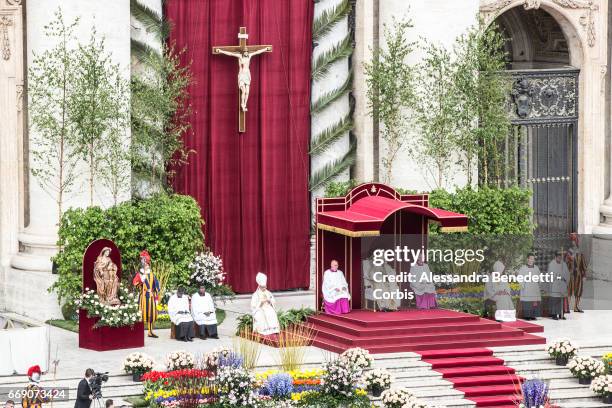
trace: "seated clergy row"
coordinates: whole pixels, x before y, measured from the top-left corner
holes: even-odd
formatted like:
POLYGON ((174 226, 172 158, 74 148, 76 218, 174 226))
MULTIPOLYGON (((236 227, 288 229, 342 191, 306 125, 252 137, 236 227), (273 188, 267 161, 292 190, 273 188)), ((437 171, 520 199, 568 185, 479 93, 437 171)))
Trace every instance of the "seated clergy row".
MULTIPOLYGON (((363 263, 363 274, 365 294, 366 299, 373 300, 378 308, 383 311, 390 311, 397 310, 400 305, 400 300, 393 296, 376 298, 375 293, 395 293, 399 291, 399 284, 394 279, 385 279, 384 276, 396 275, 395 270, 387 263, 377 267, 371 259, 365 259, 363 263), (374 274, 382 274, 383 278, 376 278, 374 274)), ((350 311, 349 303, 350 297, 347 281, 336 260, 331 260, 330 269, 324 271, 322 287, 324 311, 328 314, 344 314, 350 311)), ((435 286, 431 279, 431 272, 423 257, 420 257, 410 269, 411 281, 410 286, 415 295, 417 309, 432 309, 437 307, 435 286)))
POLYGON ((194 322, 198 329, 198 335, 201 339, 212 338, 218 339, 216 311, 212 297, 206 291, 204 286, 200 286, 199 291, 191 297, 191 303, 183 288, 179 287, 176 294, 171 296, 168 303, 168 313, 171 321, 175 326, 175 339, 183 341, 192 341, 195 336, 195 331, 194 322))

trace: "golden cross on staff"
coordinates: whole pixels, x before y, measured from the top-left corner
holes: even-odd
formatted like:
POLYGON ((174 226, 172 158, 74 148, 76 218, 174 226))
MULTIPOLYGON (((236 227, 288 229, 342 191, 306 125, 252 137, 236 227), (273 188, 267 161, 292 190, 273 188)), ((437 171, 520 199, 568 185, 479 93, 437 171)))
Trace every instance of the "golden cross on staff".
POLYGON ((240 27, 240 31, 238 35, 239 41, 239 46, 213 46, 212 49, 213 54, 221 54, 237 58, 239 67, 238 76, 239 100, 239 109, 238 124, 239 132, 242 133, 246 131, 246 118, 247 104, 249 93, 251 80, 250 67, 250 61, 253 56, 268 52, 272 52, 272 45, 247 45, 248 35, 246 31, 246 27, 240 27))

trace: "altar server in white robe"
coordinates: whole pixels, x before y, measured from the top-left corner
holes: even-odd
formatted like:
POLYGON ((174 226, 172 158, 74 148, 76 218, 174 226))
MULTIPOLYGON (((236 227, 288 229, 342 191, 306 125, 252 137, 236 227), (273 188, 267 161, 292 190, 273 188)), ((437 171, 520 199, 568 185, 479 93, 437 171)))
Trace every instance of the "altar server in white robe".
POLYGON ((416 297, 416 307, 419 309, 432 309, 437 307, 436 293, 436 289, 432 279, 432 275, 427 263, 425 262, 423 253, 421 253, 418 258, 416 264, 410 267, 410 285, 416 297))
POLYGON ((189 300, 184 288, 179 287, 176 294, 171 296, 168 303, 168 313, 171 321, 175 326, 175 338, 186 342, 189 341, 193 341, 193 337, 195 336, 194 323, 190 310, 189 300))
POLYGON ((376 266, 370 257, 362 262, 362 269, 366 299, 371 300, 383 311, 393 311, 398 309, 399 305, 399 301, 394 296, 383 296, 384 294, 395 295, 399 292, 399 287, 394 278, 396 274, 395 270, 386 262, 380 266, 376 266))
POLYGON ((276 302, 273 295, 267 288, 267 276, 261 272, 256 275, 256 281, 258 285, 257 290, 253 293, 251 301, 251 306, 253 321, 253 331, 265 336, 280 333, 280 327, 277 314, 275 307, 276 302))
POLYGON ((522 277, 522 281, 519 282, 520 290, 520 299, 522 310, 522 315, 525 320, 535 320, 540 314, 541 292, 539 282, 528 281, 536 276, 540 275, 540 271, 537 265, 535 265, 535 255, 530 253, 527 258, 527 264, 522 266, 517 273, 517 275, 522 277))
POLYGON ((218 339, 216 312, 214 302, 211 295, 207 293, 204 285, 201 285, 198 292, 192 296, 191 307, 192 316, 198 327, 198 334, 200 338, 204 340, 208 337, 218 339))
POLYGON ((550 314, 554 320, 563 319, 561 320, 566 320, 563 314, 563 301, 568 295, 568 285, 570 278, 569 270, 566 263, 563 259, 563 252, 557 252, 555 258, 548 264, 548 273, 552 273, 553 279, 550 292, 549 310, 550 314))
POLYGON ((489 276, 489 280, 485 283, 484 294, 484 298, 485 302, 489 301, 495 304, 495 320, 500 321, 511 322, 516 320, 516 313, 514 304, 511 295, 511 289, 509 283, 498 278, 495 280, 491 279, 496 275, 501 276, 505 269, 505 265, 500 261, 496 261, 493 266, 493 273, 489 276))
POLYGON ((331 260, 330 269, 325 271, 323 276, 322 291, 324 299, 324 306, 326 314, 332 314, 336 315, 349 313, 350 309, 349 300, 350 300, 350 296, 347 282, 343 273, 339 268, 339 264, 337 260, 331 260))

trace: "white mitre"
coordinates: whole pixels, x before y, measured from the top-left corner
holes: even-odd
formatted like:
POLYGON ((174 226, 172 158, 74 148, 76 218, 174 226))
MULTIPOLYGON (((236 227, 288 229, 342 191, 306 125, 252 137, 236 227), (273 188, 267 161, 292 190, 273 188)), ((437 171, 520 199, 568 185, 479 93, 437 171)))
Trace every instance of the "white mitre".
POLYGON ((264 274, 260 272, 256 275, 256 283, 260 286, 266 286, 267 284, 267 276, 264 274))

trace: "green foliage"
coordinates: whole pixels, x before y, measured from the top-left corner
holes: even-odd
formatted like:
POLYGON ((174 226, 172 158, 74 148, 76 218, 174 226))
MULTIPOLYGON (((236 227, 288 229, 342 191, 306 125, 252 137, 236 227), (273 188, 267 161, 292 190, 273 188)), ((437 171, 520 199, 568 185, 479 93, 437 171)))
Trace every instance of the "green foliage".
POLYGON ((52 326, 56 327, 76 333, 80 332, 79 331, 79 328, 78 321, 74 320, 67 320, 54 319, 46 321, 46 323, 52 326))
POLYGON ((356 142, 353 140, 350 145, 348 150, 345 155, 327 164, 311 176, 309 187, 310 191, 313 191, 320 187, 324 186, 336 177, 337 175, 346 170, 355 163, 356 146, 356 142))
MULTIPOLYGON (((315 313, 313 309, 305 307, 307 308, 291 309, 284 311, 280 310, 277 313, 280 329, 284 330, 291 325, 305 322, 307 318, 315 313)), ((247 331, 252 331, 253 325, 253 319, 251 314, 243 314, 237 318, 237 323, 236 336, 247 331)))
POLYGON ((153 263, 157 260, 172 264, 175 271, 168 283, 170 288, 189 283, 190 273, 188 266, 196 252, 203 248, 202 221, 198 204, 192 197, 179 195, 167 195, 159 194, 148 199, 125 202, 105 210, 98 207, 92 207, 85 209, 72 209, 65 212, 60 225, 58 246, 62 249, 54 258, 58 268, 59 278, 51 289, 57 292, 60 300, 72 301, 81 291, 81 277, 82 259, 85 249, 94 240, 103 238, 112 239, 121 251, 125 278, 137 271, 140 250, 147 249, 151 255, 153 263))
POLYGON ((481 20, 478 25, 474 26, 456 40, 454 51, 457 60, 453 83, 459 94, 459 108, 460 116, 458 122, 459 130, 457 146, 464 156, 461 163, 467 173, 470 184, 476 160, 480 161, 480 184, 501 186, 504 172, 503 153, 503 140, 508 135, 510 124, 507 109, 507 98, 511 88, 510 78, 502 73, 506 66, 505 38, 495 25, 486 26, 481 20))
POLYGON ((531 215, 530 200, 531 192, 525 189, 514 187, 503 189, 483 186, 477 190, 469 187, 459 189, 454 193, 450 193, 444 190, 435 190, 430 193, 430 206, 464 214, 469 217, 469 230, 471 234, 492 234, 519 235, 532 233, 534 227, 531 215))
POLYGON ((349 14, 351 7, 349 0, 342 0, 342 1, 330 9, 323 11, 320 16, 313 20, 312 38, 315 42, 319 41, 329 33, 333 27, 349 14))
POLYGON ((354 394, 350 396, 346 396, 342 394, 328 394, 314 391, 303 394, 305 395, 297 402, 297 407, 309 407, 332 408, 341 408, 345 407, 358 408, 370 408, 372 405, 367 395, 362 395, 354 394))
POLYGON ((129 186, 130 173, 128 151, 129 139, 127 133, 129 108, 128 107, 128 90, 127 81, 122 78, 119 65, 113 64, 110 54, 106 51, 104 39, 99 39, 95 28, 91 33, 89 43, 79 45, 75 57, 76 67, 76 80, 73 85, 74 91, 69 104, 70 115, 73 119, 75 135, 75 146, 82 160, 87 164, 89 179, 89 204, 94 205, 94 186, 99 179, 110 188, 116 205, 118 195, 129 186))
POLYGON ((311 107, 311 114, 315 114, 321 112, 328 106, 335 101, 346 94, 352 89, 353 73, 351 69, 345 81, 338 87, 330 91, 323 94, 317 99, 312 102, 311 107))
POLYGON ((351 56, 353 51, 353 47, 351 42, 351 38, 348 34, 340 43, 334 45, 328 50, 321 53, 317 58, 313 60, 311 74, 312 80, 320 80, 326 77, 329 71, 331 64, 343 58, 351 56))
POLYGON ((484 310, 484 306, 482 298, 458 298, 442 297, 438 297, 437 301, 440 308, 458 311, 473 314, 479 316, 483 315, 484 310))
POLYGON ((178 51, 171 45, 163 45, 161 56, 154 50, 144 50, 140 61, 147 67, 133 72, 131 82, 131 92, 132 168, 137 179, 146 181, 152 187, 169 189, 168 181, 174 174, 172 169, 187 162, 190 152, 184 146, 183 137, 191 128, 190 120, 191 110, 188 100, 188 88, 192 81, 191 64, 180 64, 184 50, 178 51))
POLYGON ((57 206, 58 224, 63 212, 63 206, 68 194, 72 192, 77 175, 76 167, 79 157, 74 147, 76 138, 72 118, 69 108, 74 92, 74 86, 77 76, 77 63, 74 49, 69 46, 74 38, 74 30, 78 23, 78 19, 70 23, 65 22, 60 8, 54 14, 55 19, 45 26, 45 36, 56 45, 41 54, 34 54, 28 72, 28 114, 31 126, 31 171, 42 188, 54 198, 57 206))
POLYGON ((336 123, 325 129, 314 137, 310 147, 310 154, 320 154, 347 132, 353 128, 353 121, 350 115, 349 116, 342 118, 336 123))
POLYGON ((415 121, 419 126, 420 136, 415 151, 421 161, 430 164, 425 168, 431 172, 437 188, 444 188, 446 184, 446 178, 451 165, 453 155, 456 150, 455 143, 460 112, 459 96, 453 80, 456 66, 448 50, 442 46, 440 46, 423 40, 422 47, 425 54, 418 67, 416 99, 414 109, 415 121))
POLYGON ((367 89, 368 108, 372 116, 379 119, 381 124, 381 136, 386 146, 386 152, 381 156, 385 172, 383 181, 388 183, 391 178, 392 166, 398 153, 407 140, 410 128, 409 113, 414 104, 415 96, 413 91, 414 87, 414 68, 405 62, 412 52, 415 45, 407 40, 408 31, 412 26, 411 21, 400 21, 394 19, 391 26, 384 25, 384 44, 381 48, 375 50, 372 60, 364 65, 367 89))
POLYGON ((346 195, 352 189, 359 184, 353 179, 347 180, 349 181, 333 182, 329 183, 326 187, 324 195, 326 197, 342 197, 346 195))

